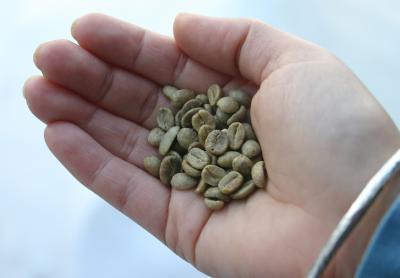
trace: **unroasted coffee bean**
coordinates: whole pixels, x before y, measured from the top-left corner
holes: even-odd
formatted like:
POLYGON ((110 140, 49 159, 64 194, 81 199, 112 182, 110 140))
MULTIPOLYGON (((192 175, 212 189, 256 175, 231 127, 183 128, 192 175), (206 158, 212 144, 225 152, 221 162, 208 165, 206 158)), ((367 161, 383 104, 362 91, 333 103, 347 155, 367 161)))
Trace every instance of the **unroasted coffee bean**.
POLYGON ((229 96, 230 96, 234 99, 239 103, 242 105, 246 106, 244 107, 249 107, 251 102, 251 98, 249 94, 250 93, 244 92, 245 91, 238 89, 234 89, 236 90, 232 90, 229 92, 229 96))
POLYGON ((204 202, 207 208, 214 211, 219 210, 223 208, 225 203, 223 201, 219 200, 214 200, 206 198, 205 197, 204 202))
POLYGON ((200 127, 204 125, 208 125, 215 129, 215 120, 214 118, 208 111, 204 110, 200 110, 195 114, 193 115, 192 120, 192 124, 193 128, 197 131, 199 131, 200 127))
POLYGON ((220 128, 224 127, 226 125, 227 121, 231 116, 231 114, 228 114, 222 111, 222 110, 218 108, 217 107, 215 116, 216 126, 220 128))
POLYGON ((157 117, 157 123, 159 127, 165 131, 169 130, 174 124, 174 117, 172 112, 169 108, 163 107, 165 108, 160 108, 157 117))
POLYGON ((208 99, 207 95, 203 94, 198 94, 196 97, 196 99, 202 100, 201 101, 203 104, 204 105, 208 104, 208 99))
POLYGON ((175 140, 172 145, 170 149, 171 150, 172 150, 180 154, 181 156, 187 153, 187 150, 180 145, 177 140, 175 140))
POLYGON ((219 130, 215 130, 211 132, 210 132, 207 137, 205 143, 205 149, 210 153, 216 155, 220 155, 224 153, 227 149, 228 147, 228 137, 226 133, 219 130))
POLYGON ((220 200, 225 201, 223 202, 228 202, 230 201, 230 197, 222 193, 218 188, 219 187, 210 187, 212 188, 208 188, 204 193, 204 197, 209 199, 220 200))
POLYGON ((187 190, 192 188, 196 186, 197 184, 197 179, 194 178, 184 173, 177 173, 172 177, 171 182, 171 186, 176 189, 181 190, 187 190))
POLYGON ((201 175, 201 171, 195 168, 188 163, 187 160, 183 160, 182 163, 182 168, 185 173, 193 177, 200 177, 201 175))
POLYGON ((156 127, 149 132, 148 137, 148 143, 152 145, 153 146, 158 147, 165 133, 163 130, 157 127, 156 127))
POLYGON ((218 84, 214 84, 210 86, 207 92, 208 100, 210 105, 214 106, 221 97, 222 96, 222 92, 221 88, 218 84))
POLYGON ((174 141, 176 137, 179 130, 179 127, 177 126, 173 126, 175 127, 172 127, 166 132, 161 141, 159 147, 159 151, 161 155, 166 155, 170 149, 170 148, 174 141))
POLYGON ((207 190, 208 186, 206 182, 204 180, 200 179, 200 181, 199 181, 197 186, 195 190, 196 193, 201 194, 205 192, 207 190))
POLYGON ((230 195, 230 198, 236 200, 243 199, 247 197, 253 192, 255 191, 256 187, 256 186, 253 180, 249 180, 243 184, 241 188, 234 193, 230 195))
POLYGON ((181 146, 185 149, 188 149, 189 145, 196 141, 197 141, 198 136, 196 131, 190 128, 184 128, 180 129, 177 135, 177 140, 180 145, 181 146))
POLYGON ((218 165, 225 168, 232 168, 232 163, 233 159, 241 155, 241 153, 234 151, 228 151, 222 155, 219 158, 218 156, 217 163, 218 165))
POLYGON ((247 141, 248 140, 256 140, 256 137, 252 128, 250 124, 246 123, 242 123, 243 127, 244 127, 246 136, 245 135, 247 141))
POLYGON ((234 122, 239 122, 243 120, 246 116, 246 109, 242 104, 239 109, 227 120, 227 124, 229 125, 233 123, 234 122))
POLYGON ((176 113, 175 118, 175 124, 179 126, 181 125, 182 118, 185 113, 194 108, 198 107, 202 107, 203 104, 201 100, 194 98, 196 99, 192 99, 185 103, 180 110, 176 113))
POLYGON ((192 123, 192 118, 197 112, 201 110, 201 108, 197 107, 195 108, 193 108, 186 112, 182 117, 181 122, 181 126, 184 127, 191 127, 192 123))
POLYGON ((234 170, 241 173, 242 175, 247 176, 251 175, 251 171, 252 169, 253 163, 247 156, 243 155, 240 155, 235 158, 234 158, 232 162, 232 166, 233 170, 234 170))
POLYGON ((223 193, 228 195, 233 193, 234 192, 242 185, 243 181, 243 177, 239 172, 235 171, 232 171, 227 174, 219 181, 218 186, 219 190, 223 193))
POLYGON ((222 98, 218 100, 217 105, 222 111, 223 112, 228 113, 232 113, 236 112, 239 108, 239 103, 231 97, 222 97, 222 98))
POLYGON ((228 136, 229 143, 229 147, 234 150, 239 150, 242 145, 245 139, 245 132, 244 128, 242 124, 238 122, 235 122, 230 125, 227 132, 228 136))
POLYGON ((171 150, 166 154, 168 155, 172 155, 177 157, 177 159, 178 157, 180 161, 182 161, 182 157, 177 151, 171 150))
POLYGON ((167 85, 163 87, 162 91, 165 96, 171 101, 172 101, 175 93, 178 89, 176 87, 169 85, 167 85))
POLYGON ((213 127, 209 125, 204 125, 200 127, 198 134, 198 138, 200 143, 204 146, 205 146, 205 142, 207 137, 210 132, 214 130, 214 127, 213 127))
POLYGON ((186 158, 187 162, 193 167, 197 169, 202 170, 205 166, 209 164, 210 160, 209 156, 208 155, 205 151, 198 148, 194 148, 190 150, 186 158))
POLYGON ((195 97, 195 93, 192 90, 188 89, 183 89, 179 90, 176 88, 172 86, 164 86, 163 91, 164 95, 168 97, 171 101, 172 106, 176 108, 181 108, 183 104, 187 102, 189 100, 195 97))
POLYGON ((166 185, 170 184, 170 183, 172 176, 181 171, 181 161, 175 156, 171 155, 169 156, 165 156, 162 160, 160 166, 160 170, 159 174, 161 182, 166 185))
POLYGON ((242 146, 241 150, 243 154, 250 158, 254 157, 260 154, 261 153, 261 149, 259 144, 254 140, 247 140, 242 146))
POLYGON ((196 141, 189 145, 188 150, 189 151, 194 148, 196 148, 203 149, 204 147, 200 142, 196 141))
POLYGON ((159 177, 159 172, 161 161, 159 158, 153 155, 151 156, 145 157, 144 162, 144 167, 147 171, 147 172, 156 177, 159 177))
POLYGON ((201 176, 204 181, 208 184, 212 186, 217 186, 222 177, 226 174, 225 170, 215 165, 209 165, 205 166, 201 173, 201 176))
POLYGON ((257 187, 262 188, 264 188, 266 183, 267 175, 264 161, 260 161, 256 163, 255 163, 252 168, 251 173, 252 178, 257 187))

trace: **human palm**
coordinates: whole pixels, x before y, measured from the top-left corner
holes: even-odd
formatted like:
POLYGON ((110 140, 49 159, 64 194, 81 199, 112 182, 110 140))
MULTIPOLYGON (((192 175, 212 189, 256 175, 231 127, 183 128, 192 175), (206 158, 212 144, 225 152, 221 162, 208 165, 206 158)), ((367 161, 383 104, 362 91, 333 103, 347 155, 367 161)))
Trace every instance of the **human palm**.
POLYGON ((80 19, 73 25, 72 32, 80 46, 64 40, 47 43, 37 49, 34 60, 44 76, 28 79, 24 91, 30 108, 35 115, 47 124, 45 137, 50 149, 73 175, 92 190, 152 233, 170 248, 204 272, 217 277, 289 277, 304 276, 335 225, 368 179, 399 145, 399 137, 394 125, 358 79, 341 63, 324 49, 274 29, 257 21, 216 19, 187 15, 178 15, 174 27, 175 40, 156 34, 102 15, 89 15, 80 19), (168 103, 159 91, 162 86, 168 84, 203 91, 212 83, 222 84, 226 90, 240 86, 255 94, 251 106, 251 120, 261 145, 269 176, 266 190, 259 190, 246 201, 231 203, 220 212, 211 212, 206 209, 201 198, 192 192, 177 191, 167 188, 143 170, 143 158, 157 151, 146 143, 147 134, 154 125, 157 110, 168 103))

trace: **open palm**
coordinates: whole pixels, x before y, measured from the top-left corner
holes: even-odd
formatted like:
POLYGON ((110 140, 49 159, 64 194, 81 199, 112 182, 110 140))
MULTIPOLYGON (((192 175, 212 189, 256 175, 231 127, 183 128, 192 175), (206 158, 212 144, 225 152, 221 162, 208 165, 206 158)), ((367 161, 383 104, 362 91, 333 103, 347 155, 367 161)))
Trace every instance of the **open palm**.
POLYGON ((396 128, 367 90, 349 70, 333 56, 322 48, 279 31, 258 21, 217 19, 187 15, 178 15, 174 27, 175 40, 102 15, 88 15, 75 22, 71 32, 80 45, 64 40, 45 43, 35 53, 35 61, 44 76, 28 79, 24 91, 30 108, 35 115, 47 124, 45 135, 46 141, 52 151, 71 173, 84 184, 164 242, 174 251, 204 272, 217 277, 289 277, 304 276, 335 225, 368 179, 400 144, 396 128), (146 143, 148 131, 155 126, 155 115, 159 107, 168 103, 159 90, 165 84, 188 88, 203 93, 211 83, 223 84, 225 89, 242 87, 255 94, 251 107, 251 119, 261 145, 269 176, 267 190, 260 190, 246 201, 232 203, 220 212, 212 213, 204 206, 201 198, 192 192, 170 190, 143 170, 143 158, 157 151, 146 143))

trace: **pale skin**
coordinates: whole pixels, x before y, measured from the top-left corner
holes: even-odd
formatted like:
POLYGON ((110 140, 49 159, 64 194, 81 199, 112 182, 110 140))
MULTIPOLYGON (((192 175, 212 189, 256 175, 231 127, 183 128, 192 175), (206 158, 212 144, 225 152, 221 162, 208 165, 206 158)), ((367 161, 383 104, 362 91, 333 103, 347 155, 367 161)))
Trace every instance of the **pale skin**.
MULTIPOLYGON (((49 42, 42 45, 35 52, 35 63, 44 76, 30 78, 25 84, 24 93, 31 111, 46 124, 45 139, 50 149, 66 168, 82 183, 153 234, 175 252, 200 270, 214 277, 304 277, 336 224, 369 179, 400 145, 400 134, 392 121, 356 76, 342 63, 325 49, 275 29, 261 22, 247 19, 218 19, 185 14, 178 15, 174 24, 174 38, 169 38, 103 15, 91 14, 78 19, 72 26, 72 33, 78 44, 63 40, 49 42), (148 131, 155 126, 155 116, 158 108, 167 104, 165 97, 159 91, 165 83, 202 92, 212 83, 222 84, 225 90, 242 86, 254 95, 251 107, 251 120, 261 146, 269 177, 265 190, 259 190, 246 201, 231 203, 221 211, 212 213, 204 205, 202 199, 194 193, 171 190, 143 170, 143 157, 157 152, 146 141, 148 131)), ((353 273, 356 265, 337 257, 325 277, 344 277, 353 273)), ((351 249, 350 256, 359 256, 366 246, 361 244, 351 249)))

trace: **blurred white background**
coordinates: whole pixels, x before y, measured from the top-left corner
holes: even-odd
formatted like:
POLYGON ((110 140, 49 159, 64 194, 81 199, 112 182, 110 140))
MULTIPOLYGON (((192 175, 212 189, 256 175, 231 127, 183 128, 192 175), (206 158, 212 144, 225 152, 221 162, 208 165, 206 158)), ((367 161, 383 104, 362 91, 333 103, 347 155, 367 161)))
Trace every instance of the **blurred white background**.
POLYGON ((15 278, 32 277, 36 278, 57 277, 206 277, 170 251, 140 227, 122 215, 79 184, 62 167, 46 148, 42 135, 44 126, 29 113, 22 92, 23 81, 31 75, 40 73, 33 66, 32 55, 37 45, 45 41, 61 38, 71 38, 69 31, 71 21, 87 12, 100 12, 109 14, 171 36, 174 16, 181 10, 209 15, 237 17, 256 17, 282 29, 317 43, 331 50, 353 69, 390 114, 400 127, 400 102, 399 85, 400 61, 399 49, 400 41, 400 1, 345 1, 291 1, 287 0, 241 1, 157 1, 153 0, 137 1, 20 0, 3 2, 0 14, 0 59, 1 63, 0 76, 0 146, 1 150, 0 171, 0 277, 15 278))

